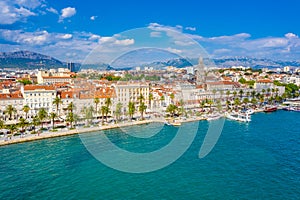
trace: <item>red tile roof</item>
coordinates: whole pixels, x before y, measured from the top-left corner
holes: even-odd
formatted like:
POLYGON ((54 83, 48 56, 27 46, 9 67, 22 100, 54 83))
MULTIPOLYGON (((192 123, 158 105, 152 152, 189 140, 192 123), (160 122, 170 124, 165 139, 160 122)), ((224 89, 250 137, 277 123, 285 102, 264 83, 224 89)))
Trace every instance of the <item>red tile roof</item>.
POLYGON ((48 76, 50 77, 46 76, 47 77, 43 76, 43 79, 71 79, 71 77, 69 76, 48 76))
POLYGON ((8 94, 0 94, 0 100, 11 99, 22 99, 23 97, 21 92, 19 91, 16 92, 8 94))
POLYGON ((24 90, 54 90, 56 89, 52 86, 48 86, 34 85, 26 85, 25 87, 24 85, 24 90))
POLYGON ((261 80, 256 81, 259 83, 274 83, 269 79, 263 79, 261 80))

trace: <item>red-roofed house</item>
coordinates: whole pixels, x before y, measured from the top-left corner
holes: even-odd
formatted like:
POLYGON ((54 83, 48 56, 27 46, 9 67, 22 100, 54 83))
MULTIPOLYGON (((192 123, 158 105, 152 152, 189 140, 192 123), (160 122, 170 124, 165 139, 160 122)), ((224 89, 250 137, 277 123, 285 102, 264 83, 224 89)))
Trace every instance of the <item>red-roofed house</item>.
POLYGON ((17 112, 14 113, 12 117, 14 119, 18 119, 22 114, 23 101, 24 101, 23 97, 20 91, 15 92, 6 94, 0 94, 0 118, 2 118, 7 121, 8 117, 5 113, 5 111, 8 105, 12 105, 16 110, 17 112))
POLYGON ((56 112, 56 108, 53 104, 53 100, 55 99, 57 93, 55 88, 52 86, 32 85, 27 85, 21 88, 21 89, 24 99, 24 105, 28 105, 30 108, 30 110, 27 117, 31 117, 35 116, 40 108, 45 108, 48 113, 52 112, 56 112))

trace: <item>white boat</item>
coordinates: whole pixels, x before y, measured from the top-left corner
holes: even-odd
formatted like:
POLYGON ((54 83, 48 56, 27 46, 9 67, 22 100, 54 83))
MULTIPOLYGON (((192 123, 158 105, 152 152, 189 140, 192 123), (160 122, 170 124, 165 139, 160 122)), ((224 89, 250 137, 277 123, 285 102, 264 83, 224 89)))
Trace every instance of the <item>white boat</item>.
POLYGON ((249 115, 253 114, 254 112, 254 110, 252 109, 249 109, 245 110, 245 113, 249 115))
POLYGON ((251 116, 247 113, 227 113, 226 116, 228 119, 237 121, 246 122, 250 122, 251 120, 251 116))
POLYGON ((176 126, 181 126, 181 123, 179 122, 172 122, 171 125, 176 126))
POLYGON ((217 114, 211 114, 213 115, 208 115, 207 117, 207 121, 211 121, 220 119, 222 116, 223 115, 217 114))
POLYGON ((166 122, 163 123, 168 126, 169 126, 173 125, 172 124, 166 121, 166 122))

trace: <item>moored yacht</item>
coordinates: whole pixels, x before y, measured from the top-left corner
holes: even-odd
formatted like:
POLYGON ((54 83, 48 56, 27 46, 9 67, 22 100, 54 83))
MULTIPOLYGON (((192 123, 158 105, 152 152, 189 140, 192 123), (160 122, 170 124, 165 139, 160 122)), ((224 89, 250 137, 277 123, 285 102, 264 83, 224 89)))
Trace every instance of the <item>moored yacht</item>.
POLYGON ((245 122, 249 122, 251 121, 251 117, 250 114, 246 113, 228 113, 227 112, 226 117, 229 119, 237 121, 245 122))
POLYGON ((220 114, 211 114, 213 115, 208 115, 207 117, 207 121, 211 121, 216 120, 222 117, 222 115, 220 114))

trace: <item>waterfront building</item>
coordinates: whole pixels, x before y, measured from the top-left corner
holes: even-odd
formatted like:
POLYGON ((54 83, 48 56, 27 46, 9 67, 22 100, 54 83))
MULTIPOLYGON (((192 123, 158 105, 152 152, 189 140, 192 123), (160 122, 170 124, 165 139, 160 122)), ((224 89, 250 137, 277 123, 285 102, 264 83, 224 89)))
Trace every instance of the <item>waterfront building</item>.
POLYGON ((28 114, 28 117, 34 117, 37 113, 40 108, 45 108, 48 113, 52 112, 56 112, 56 108, 53 104, 53 100, 55 99, 57 93, 55 88, 52 86, 32 85, 21 86, 21 92, 24 98, 23 105, 27 105, 31 108, 28 114))
POLYGON ((118 103, 122 103, 124 110, 122 111, 127 112, 128 110, 128 105, 130 101, 135 103, 135 104, 138 108, 139 101, 139 97, 142 95, 144 97, 144 101, 148 108, 149 90, 150 92, 150 89, 149 84, 144 82, 120 82, 112 86, 115 88, 116 96, 117 97, 114 106, 118 103))
POLYGON ((13 112, 12 119, 10 120, 16 120, 23 115, 22 110, 24 102, 24 99, 22 94, 19 90, 18 92, 8 93, 4 93, 0 94, 0 119, 7 120, 9 120, 9 116, 5 113, 7 106, 12 105, 16 110, 16 112, 13 112))
POLYGON ((39 70, 37 74, 37 83, 40 84, 45 84, 62 83, 71 83, 72 81, 72 77, 71 79, 72 72, 71 74, 70 70, 64 68, 60 68, 56 71, 55 69, 51 69, 50 71, 44 70, 39 70))

